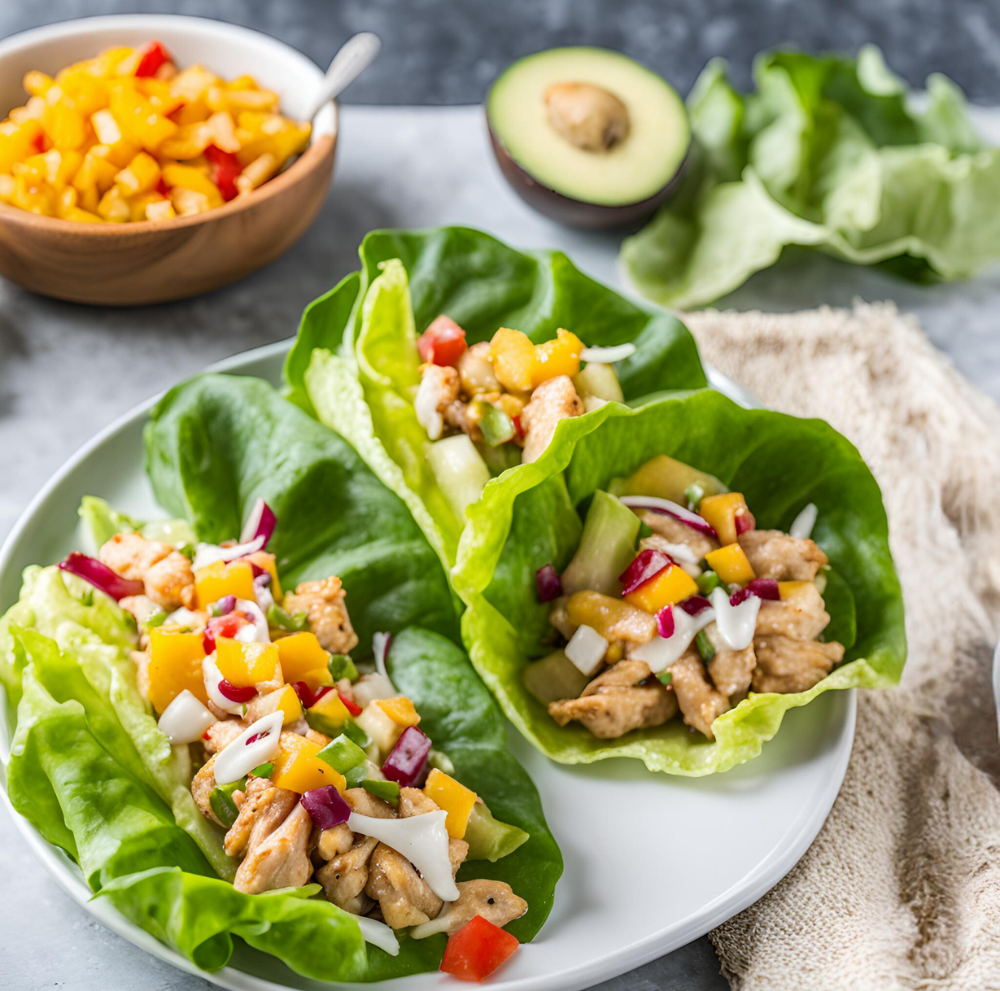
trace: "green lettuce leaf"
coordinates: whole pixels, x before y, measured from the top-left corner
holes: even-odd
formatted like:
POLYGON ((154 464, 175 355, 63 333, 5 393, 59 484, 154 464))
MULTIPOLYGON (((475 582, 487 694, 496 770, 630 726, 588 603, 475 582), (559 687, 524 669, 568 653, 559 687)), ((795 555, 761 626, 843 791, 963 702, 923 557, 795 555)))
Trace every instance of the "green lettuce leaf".
POLYGON ((854 264, 883 264, 896 273, 917 280, 964 278, 1000 255, 1000 220, 980 207, 1000 193, 1000 150, 984 150, 969 119, 961 91, 942 75, 929 78, 927 108, 919 113, 910 107, 906 85, 888 69, 879 51, 868 45, 855 60, 780 51, 760 56, 754 66, 755 91, 743 97, 729 84, 724 63, 716 60, 708 64, 687 101, 696 143, 678 196, 643 230, 623 242, 622 262, 639 291, 662 304, 683 307, 705 304, 740 286, 752 273, 772 265, 787 245, 814 247, 854 264))
POLYGON ((571 431, 572 420, 561 425, 549 449, 531 467, 535 483, 523 487, 514 473, 489 482, 481 503, 473 507, 452 574, 454 586, 468 606, 462 620, 463 637, 475 666, 509 718, 530 741, 550 757, 566 763, 586 763, 619 755, 642 759, 651 770, 697 776, 729 769, 760 754, 763 743, 775 735, 785 712, 831 689, 897 684, 906 655, 902 598, 888 547, 887 525, 879 488, 854 447, 822 420, 804 420, 765 410, 744 410, 716 392, 705 391, 632 410, 613 404, 596 411, 597 429, 571 431), (561 729, 522 685, 522 672, 528 661, 549 652, 548 607, 537 602, 534 571, 550 562, 560 571, 573 555, 582 525, 574 509, 617 477, 626 476, 657 454, 666 454, 711 473, 746 496, 761 528, 787 528, 806 504, 813 501, 820 511, 813 536, 831 559, 828 602, 832 629, 848 647, 844 663, 810 691, 790 695, 755 694, 716 720, 714 743, 691 733, 678 721, 609 741, 599 740, 577 723, 561 729))
MULTIPOLYGON (((501 325, 521 330, 537 343, 553 338, 560 327, 570 329, 591 347, 634 342, 637 353, 615 366, 626 398, 631 401, 658 389, 702 387, 705 379, 692 338, 682 324, 666 313, 643 309, 584 275, 561 252, 520 252, 477 230, 454 227, 420 231, 376 231, 366 237, 359 251, 363 270, 356 280, 349 278, 308 308, 284 370, 292 395, 306 394, 308 401, 300 404, 348 439, 387 487, 400 494, 446 566, 453 563, 464 521, 457 519, 426 460, 427 436, 415 417, 413 402, 419 377, 415 339, 435 317, 444 312, 466 329, 468 343, 489 340, 501 325)), ((497 463, 495 473, 508 466, 497 463)))
POLYGON ((89 533, 95 552, 109 539, 121 532, 139 532, 149 539, 174 544, 193 544, 197 539, 193 530, 186 520, 165 520, 145 522, 116 511, 104 499, 85 495, 79 509, 79 515, 89 533))

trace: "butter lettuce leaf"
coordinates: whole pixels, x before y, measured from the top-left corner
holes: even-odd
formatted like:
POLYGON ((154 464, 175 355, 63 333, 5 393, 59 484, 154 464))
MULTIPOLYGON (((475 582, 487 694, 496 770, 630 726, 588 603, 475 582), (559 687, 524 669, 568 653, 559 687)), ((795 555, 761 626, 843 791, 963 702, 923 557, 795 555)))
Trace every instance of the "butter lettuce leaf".
POLYGON ((1000 217, 982 207, 1000 193, 1000 149, 984 149, 969 119, 962 92, 943 75, 928 79, 926 109, 913 110, 905 84, 888 69, 878 49, 867 45, 855 59, 787 51, 760 55, 754 66, 755 91, 746 95, 735 92, 719 59, 708 64, 688 100, 695 143, 681 189, 646 228, 623 242, 621 257, 630 279, 643 294, 666 306, 687 307, 705 304, 735 289, 754 272, 774 264, 787 245, 813 247, 853 264, 881 264, 897 274, 921 281, 964 278, 1000 256, 1000 217))
POLYGON ((562 763, 585 763, 622 755, 642 760, 651 770, 684 775, 701 775, 723 771, 755 757, 779 729, 784 713, 831 689, 885 686, 898 683, 906 653, 901 592, 888 547, 887 525, 879 488, 854 446, 823 421, 801 419, 765 410, 744 410, 717 392, 707 391, 661 400, 633 410, 613 403, 596 411, 597 428, 573 431, 574 420, 562 423, 549 449, 531 467, 533 483, 523 487, 515 472, 489 482, 480 503, 473 507, 451 578, 467 607, 462 619, 463 637, 475 666, 513 724, 540 750, 562 763), (714 721, 715 742, 691 733, 678 719, 662 727, 632 732, 618 740, 599 740, 577 723, 561 729, 522 684, 524 666, 552 650, 547 606, 538 602, 533 573, 550 562, 560 571, 572 557, 582 528, 577 510, 597 491, 659 454, 666 454, 717 476, 732 489, 743 492, 761 527, 786 529, 808 502, 819 507, 814 537, 830 558, 830 625, 848 647, 844 663, 808 692, 785 695, 756 693, 714 721))

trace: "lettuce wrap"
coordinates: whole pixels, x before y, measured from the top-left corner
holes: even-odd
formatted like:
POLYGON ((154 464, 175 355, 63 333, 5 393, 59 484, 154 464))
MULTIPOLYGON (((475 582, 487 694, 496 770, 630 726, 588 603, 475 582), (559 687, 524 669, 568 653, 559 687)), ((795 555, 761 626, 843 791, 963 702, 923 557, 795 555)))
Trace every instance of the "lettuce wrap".
MULTIPOLYGON (((223 832, 199 814, 188 789, 192 769, 187 747, 170 747, 137 690, 129 651, 137 645, 134 622, 112 599, 77 577, 53 567, 27 569, 20 599, 0 621, 0 678, 15 728, 7 774, 8 794, 15 809, 76 861, 97 896, 110 899, 125 916, 208 971, 227 965, 240 939, 306 977, 327 981, 373 981, 437 969, 446 940, 442 934, 418 941, 401 934, 398 957, 364 943, 355 919, 316 894, 318 884, 255 895, 240 893, 227 881, 236 867, 222 849, 223 832)), ((394 632, 386 663, 392 680, 419 707, 427 733, 468 786, 476 790, 497 817, 528 832, 528 841, 498 862, 473 861, 463 864, 457 879, 488 877, 506 881, 529 902, 528 913, 507 927, 521 942, 532 938, 547 917, 563 864, 532 782, 507 749, 503 717, 459 647, 454 600, 438 560, 400 499, 383 487, 348 444, 255 379, 206 375, 174 388, 153 411, 145 435, 148 473, 159 504, 188 522, 199 540, 220 540, 236 533, 255 498, 264 496, 280 520, 271 542, 284 583, 336 573, 342 576, 356 628, 367 647, 375 630, 394 632)), ((98 500, 87 500, 80 511, 99 540, 137 523, 98 500)))
POLYGON ((470 512, 451 580, 467 607, 462 619, 463 639, 476 668, 515 726, 542 752, 563 763, 585 763, 621 756, 641 759, 651 770, 683 775, 702 775, 724 771, 755 757, 779 729, 784 713, 831 689, 889 686, 898 682, 906 653, 901 592, 889 550, 886 518, 878 486, 854 446, 823 421, 800 419, 767 410, 745 410, 718 393, 706 389, 686 396, 658 400, 636 410, 612 403, 591 414, 592 425, 570 419, 561 423, 547 452, 526 471, 493 479, 470 512), (828 555, 831 567, 826 594, 830 634, 847 648, 843 663, 809 691, 793 694, 753 694, 713 722, 714 742, 695 735, 677 720, 613 740, 599 740, 577 723, 560 728, 521 682, 526 663, 551 651, 550 606, 539 603, 534 572, 548 563, 561 571, 572 558, 583 530, 579 513, 591 496, 661 453, 709 473, 745 495, 761 528, 785 529, 810 501, 819 508, 813 537, 828 555))
MULTIPOLYGON (((359 250, 362 268, 307 308, 285 368, 291 399, 348 439, 383 482, 402 497, 447 567, 454 561, 464 521, 457 518, 426 460, 427 432, 418 421, 412 402, 420 379, 416 339, 437 316, 445 313, 465 329, 469 344, 488 340, 501 325, 520 330, 536 344, 553 338, 560 327, 574 332, 588 347, 634 343, 635 354, 614 366, 627 402, 659 390, 699 388, 707 384, 692 337, 678 320, 665 312, 643 309, 578 271, 561 251, 518 251, 484 233, 466 228, 451 227, 425 231, 375 231, 365 238, 359 250)), ((526 470, 515 461, 498 459, 489 466, 494 475, 513 466, 515 475, 526 470)))

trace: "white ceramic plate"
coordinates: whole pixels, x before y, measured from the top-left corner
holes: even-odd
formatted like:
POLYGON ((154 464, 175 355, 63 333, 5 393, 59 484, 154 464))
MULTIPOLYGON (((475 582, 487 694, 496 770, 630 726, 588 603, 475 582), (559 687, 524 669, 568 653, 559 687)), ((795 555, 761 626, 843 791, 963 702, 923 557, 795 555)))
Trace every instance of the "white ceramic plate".
MULTIPOLYGON (((850 754, 855 722, 854 691, 826 693, 806 708, 790 711, 777 738, 766 746, 759 759, 725 774, 697 780, 650 774, 637 761, 611 760, 588 766, 562 766, 549 761, 512 732, 510 746, 532 776, 540 792, 549 823, 566 861, 551 917, 535 941, 518 952, 490 983, 507 991, 576 991, 630 970, 696 938, 754 902, 791 869, 818 833, 840 788, 850 754)), ((30 505, 0 552, 0 607, 16 600, 23 566, 56 561, 82 542, 75 513, 83 494, 100 495, 127 512, 154 518, 158 515, 143 472, 141 432, 151 401, 109 427, 71 459, 30 505)), ((250 991, 330 987, 297 977, 272 958, 239 946, 230 966, 211 976, 203 973, 90 894, 77 866, 12 811, 16 824, 46 869, 76 901, 111 930, 165 961, 226 988, 250 991)), ((217 370, 260 376, 277 384, 288 341, 228 359, 217 370)), ((383 986, 410 991, 458 986, 437 972, 396 980, 383 986)), ((749 406, 753 399, 714 372, 711 384, 749 406)), ((10 729, 0 724, 0 743, 7 758, 10 729)))

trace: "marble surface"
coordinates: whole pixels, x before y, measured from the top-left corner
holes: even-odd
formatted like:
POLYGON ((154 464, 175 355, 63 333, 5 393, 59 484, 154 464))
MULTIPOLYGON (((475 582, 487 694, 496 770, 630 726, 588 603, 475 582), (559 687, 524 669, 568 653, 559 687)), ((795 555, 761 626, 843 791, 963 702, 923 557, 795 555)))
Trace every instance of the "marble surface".
MULTIPOLYGON (((563 246, 585 270, 606 281, 617 282, 615 237, 571 233, 533 214, 506 189, 489 155, 481 113, 477 108, 430 109, 348 107, 344 111, 341 148, 334 185, 318 222, 296 247, 270 268, 224 290, 195 300, 143 309, 88 309, 37 297, 0 283, 0 539, 48 476, 86 439, 133 405, 221 357, 293 334, 303 306, 353 267, 357 242, 372 227, 464 223, 483 227, 519 246, 563 246)), ((16 991, 58 987, 75 991, 195 991, 209 984, 169 968, 107 932, 64 896, 33 859, 7 816, 0 814, 0 873, 5 897, 0 900, 0 987, 16 991)), ((1000 301, 1000 275, 991 273, 968 284, 921 289, 822 258, 792 258, 756 277, 722 305, 786 309, 827 304, 850 305, 854 298, 895 299, 902 309, 915 312, 936 344, 949 354, 970 379, 1000 399, 1000 337, 994 332, 1000 301)), ((607 985, 606 989, 724 989, 711 946, 704 939, 607 985)), ((238 4, 218 3, 217 16, 231 16, 238 4)), ((0 10, 0 32, 11 29, 12 17, 0 10)), ((97 5, 61 3, 67 14, 97 5)), ((995 118, 984 114, 981 121, 999 138, 995 118)), ((173 7, 203 9, 203 4, 177 4, 173 7)))

